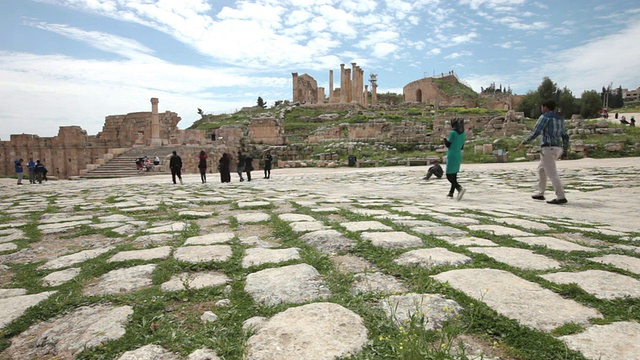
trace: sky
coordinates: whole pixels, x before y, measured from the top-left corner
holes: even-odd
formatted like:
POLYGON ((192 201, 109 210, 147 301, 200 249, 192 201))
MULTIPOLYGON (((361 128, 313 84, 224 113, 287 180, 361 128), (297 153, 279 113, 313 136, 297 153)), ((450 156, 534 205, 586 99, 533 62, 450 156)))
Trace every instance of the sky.
POLYGON ((9 140, 11 134, 34 134, 44 137, 56 136, 60 126, 80 125, 91 136, 101 131, 106 116, 151 110, 150 98, 159 97, 159 112, 174 111, 182 118, 178 128, 185 129, 199 119, 198 108, 209 114, 231 113, 243 107, 256 105, 259 96, 270 106, 279 100, 292 100, 292 73, 309 74, 328 90, 330 69, 334 71, 334 87, 339 87, 339 64, 357 63, 364 71, 365 80, 377 73, 378 93, 402 93, 403 86, 415 80, 452 71, 476 91, 495 83, 522 95, 536 90, 545 76, 578 97, 587 90, 601 91, 603 85, 633 89, 640 87, 640 0, 543 0, 79 0, 0 0, 0 140, 9 140))

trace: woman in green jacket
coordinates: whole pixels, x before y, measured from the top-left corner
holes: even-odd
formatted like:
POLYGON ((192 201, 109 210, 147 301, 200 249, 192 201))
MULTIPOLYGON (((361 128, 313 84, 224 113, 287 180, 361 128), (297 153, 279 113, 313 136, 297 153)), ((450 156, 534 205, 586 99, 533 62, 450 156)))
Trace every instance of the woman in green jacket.
POLYGON ((458 190, 457 200, 461 200, 466 190, 458 183, 457 176, 462 160, 462 151, 466 139, 466 135, 464 131, 464 119, 457 117, 451 120, 451 125, 452 129, 447 138, 443 139, 446 147, 448 148, 446 166, 446 176, 451 185, 450 190, 447 196, 453 199, 454 191, 458 190))

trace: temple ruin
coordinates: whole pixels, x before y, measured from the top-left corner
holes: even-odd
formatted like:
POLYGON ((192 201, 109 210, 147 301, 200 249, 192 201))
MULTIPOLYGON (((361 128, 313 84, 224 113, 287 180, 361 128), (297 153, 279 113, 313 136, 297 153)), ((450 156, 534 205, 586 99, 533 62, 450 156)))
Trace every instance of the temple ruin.
MULTIPOLYGON (((368 85, 364 84, 365 78, 363 69, 355 63, 351 63, 351 68, 346 68, 344 64, 340 64, 340 87, 334 88, 333 70, 329 70, 329 86, 328 97, 326 96, 324 87, 318 87, 317 82, 313 77, 307 74, 298 75, 297 72, 292 73, 293 87, 293 102, 298 102, 302 104, 322 104, 353 103, 364 107, 368 107, 368 98, 369 90, 368 85)), ((374 73, 370 79, 372 86, 372 104, 376 104, 377 79, 374 73)))

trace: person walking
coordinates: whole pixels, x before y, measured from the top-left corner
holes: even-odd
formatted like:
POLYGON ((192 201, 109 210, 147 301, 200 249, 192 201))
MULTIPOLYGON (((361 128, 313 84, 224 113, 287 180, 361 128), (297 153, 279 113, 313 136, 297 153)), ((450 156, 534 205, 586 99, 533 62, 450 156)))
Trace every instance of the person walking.
POLYGON ((29 160, 27 163, 27 164, 29 179, 30 184, 36 184, 35 173, 36 162, 34 162, 33 158, 29 158, 29 160))
POLYGON ((449 134, 448 138, 443 139, 446 147, 448 148, 446 166, 446 176, 451 185, 448 195, 449 198, 453 198, 455 189, 458 191, 457 200, 461 200, 466 190, 458 182, 457 176, 460 170, 462 159, 462 151, 466 138, 466 134, 464 130, 464 119, 456 117, 451 120, 451 125, 452 129, 449 134))
POLYGON ((238 151, 238 152, 237 173, 239 177, 240 182, 243 182, 244 180, 242 173, 244 172, 245 162, 245 158, 241 151, 238 151))
POLYGON ((541 145, 540 162, 537 168, 538 174, 538 192, 531 197, 536 200, 545 200, 545 194, 547 178, 550 179, 555 191, 556 198, 546 202, 550 204, 565 204, 568 202, 565 195, 563 185, 558 175, 556 165, 556 160, 568 154, 569 142, 569 137, 567 133, 565 123, 563 118, 559 113, 555 112, 556 104, 554 100, 546 100, 542 102, 541 109, 542 113, 530 135, 522 141, 516 149, 516 151, 521 150, 524 145, 541 135, 541 145))
POLYGON ((17 185, 23 185, 22 182, 23 177, 24 173, 23 163, 23 159, 19 159, 14 161, 15 170, 17 177, 17 185))
POLYGON ((202 183, 206 183, 206 179, 207 161, 208 156, 203 149, 202 149, 199 155, 199 162, 198 166, 200 173, 202 183))
POLYGON ((221 183, 230 183, 231 179, 230 170, 230 163, 231 159, 228 153, 223 153, 223 154, 219 161, 218 169, 220 173, 221 183))
POLYGON ((270 150, 266 150, 265 154, 263 158, 264 164, 264 178, 269 180, 271 171, 273 158, 270 152, 270 150))
POLYGON ((246 155, 248 156, 245 156, 245 165, 244 169, 247 177, 247 181, 251 181, 251 172, 254 169, 252 164, 253 160, 253 159, 250 155, 246 155))
POLYGON ((182 163, 181 157, 176 153, 178 152, 174 151, 173 150, 169 165, 171 171, 172 179, 173 183, 176 184, 176 176, 179 180, 181 185, 183 183, 181 175, 182 163))

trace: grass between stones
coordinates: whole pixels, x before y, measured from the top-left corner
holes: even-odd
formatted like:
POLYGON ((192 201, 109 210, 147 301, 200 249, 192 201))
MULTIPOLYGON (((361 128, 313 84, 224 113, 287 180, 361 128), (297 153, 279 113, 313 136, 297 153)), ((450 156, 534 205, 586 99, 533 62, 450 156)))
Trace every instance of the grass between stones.
MULTIPOLYGON (((72 311, 80 306, 102 303, 134 306, 134 313, 123 337, 84 351, 79 355, 78 359, 104 359, 153 342, 183 356, 201 347, 213 348, 223 359, 241 359, 244 355, 244 345, 249 335, 241 329, 243 321, 256 316, 270 317, 296 304, 267 306, 256 303, 244 290, 245 279, 251 273, 263 269, 305 262, 320 271, 332 294, 326 301, 337 303, 359 314, 369 331, 369 341, 363 351, 351 359, 467 359, 471 356, 460 341, 466 336, 472 336, 495 356, 511 359, 583 359, 581 354, 567 349, 563 343, 555 337, 580 332, 584 326, 571 323, 563 325, 549 333, 533 330, 499 314, 480 301, 471 298, 447 285, 436 282, 430 276, 453 269, 468 268, 489 268, 505 270, 586 306, 598 309, 605 318, 593 321, 598 324, 629 320, 640 321, 640 307, 636 299, 601 300, 589 294, 574 284, 563 285, 547 281, 538 276, 542 271, 524 270, 501 263, 486 255, 475 253, 447 242, 435 236, 417 233, 409 227, 398 225, 389 219, 375 219, 397 231, 403 231, 421 238, 426 247, 441 247, 472 257, 472 262, 460 266, 412 267, 397 264, 392 261, 407 250, 380 248, 360 238, 360 233, 347 231, 340 222, 374 220, 373 217, 342 210, 335 214, 316 213, 305 207, 293 204, 296 213, 310 215, 356 242, 356 247, 342 254, 355 255, 373 264, 382 272, 398 279, 413 293, 443 294, 459 303, 464 309, 459 315, 444 323, 441 329, 426 331, 422 326, 423 318, 415 317, 402 326, 395 326, 376 304, 387 294, 373 293, 355 294, 350 291, 354 276, 337 270, 330 257, 301 241, 288 224, 277 217, 274 206, 270 205, 239 209, 236 201, 221 202, 199 199, 196 209, 226 203, 231 211, 258 211, 271 214, 270 220, 262 223, 273 229, 269 237, 278 240, 282 248, 297 247, 301 249, 301 260, 243 268, 241 264, 247 246, 239 243, 237 237, 231 242, 232 256, 228 261, 194 264, 177 261, 173 258, 149 261, 133 260, 122 263, 108 263, 108 259, 118 252, 140 248, 132 242, 145 230, 122 236, 111 229, 94 229, 85 225, 59 237, 102 236, 109 238, 122 238, 126 241, 107 253, 76 265, 82 270, 75 279, 54 288, 57 293, 39 304, 28 309, 25 314, 5 327, 0 335, 0 350, 7 349, 12 338, 35 324, 72 311), (93 296, 83 295, 82 289, 97 278, 113 270, 149 263, 157 264, 150 287, 125 294, 93 296), (160 285, 176 274, 218 270, 232 279, 228 286, 167 292, 160 290, 160 285), (204 323, 200 318, 202 312, 214 310, 219 319, 212 323, 204 323), (230 306, 217 306, 217 301, 229 298, 230 306)), ((518 242, 509 236, 498 236, 482 231, 470 231, 470 235, 490 240, 499 245, 529 249, 560 262, 563 266, 555 271, 604 270, 638 278, 638 275, 586 259, 606 253, 564 252, 518 242)), ((189 222, 188 226, 163 245, 181 246, 187 238, 201 234, 195 216, 178 214, 179 206, 162 201, 155 211, 125 212, 116 209, 100 210, 100 215, 121 214, 152 224, 169 220, 189 222)), ((44 261, 28 263, 8 263, 15 276, 7 287, 24 288, 29 294, 52 290, 42 285, 42 278, 53 271, 37 269, 44 261)), ((36 245, 43 238, 37 223, 43 214, 62 211, 51 203, 45 210, 30 212, 26 225, 18 227, 25 233, 25 239, 16 242, 21 249, 36 245)), ((465 226, 451 225, 428 215, 416 215, 394 210, 392 203, 365 207, 467 230, 465 226)), ((625 243, 622 239, 585 228, 584 235, 610 244, 625 243)), ((479 219, 482 225, 503 225, 495 216, 467 210, 464 215, 479 219)), ((550 224, 551 232, 519 228, 534 234, 545 235, 567 231, 562 225, 550 224)), ((112 204, 127 200, 120 195, 106 197, 105 203, 112 204)), ((229 216, 226 225, 236 231, 240 225, 234 216, 229 216)), ((7 215, 0 215, 0 221, 12 221, 7 215)), ((631 255, 630 251, 620 249, 617 253, 631 255)), ((79 213, 79 205, 73 205, 73 210, 79 213)), ((219 212, 213 211, 211 216, 219 216, 219 212)))

